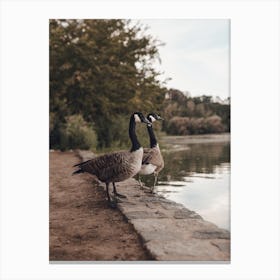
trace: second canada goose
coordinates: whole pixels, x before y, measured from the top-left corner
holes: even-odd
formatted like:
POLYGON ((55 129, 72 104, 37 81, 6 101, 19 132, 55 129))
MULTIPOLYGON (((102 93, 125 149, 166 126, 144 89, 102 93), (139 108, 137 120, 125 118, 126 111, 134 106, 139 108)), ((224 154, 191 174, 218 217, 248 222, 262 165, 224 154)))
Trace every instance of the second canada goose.
MULTIPOLYGON (((141 169, 139 172, 139 182, 141 186, 142 186, 140 178, 140 175, 148 175, 153 173, 154 175, 154 184, 151 191, 153 194, 157 179, 158 175, 161 170, 163 169, 164 165, 164 161, 156 138, 151 124, 147 124, 147 129, 149 134, 150 140, 150 148, 145 148, 144 151, 141 169)), ((154 113, 151 113, 147 115, 147 119, 152 123, 155 121, 160 120, 164 120, 159 115, 154 113)))
POLYGON ((109 184, 112 183, 113 185, 113 191, 115 196, 126 197, 116 192, 115 182, 120 182, 132 177, 138 173, 141 167, 143 155, 143 149, 138 141, 137 136, 135 130, 136 126, 136 122, 140 122, 148 124, 151 124, 144 116, 141 112, 136 112, 131 115, 130 119, 129 128, 129 135, 132 145, 131 149, 128 151, 121 151, 105 154, 84 162, 74 165, 74 167, 78 167, 79 169, 72 173, 74 174, 72 175, 86 172, 96 176, 102 182, 106 183, 106 192, 109 204, 112 207, 116 207, 116 198, 112 203, 109 193, 109 184))

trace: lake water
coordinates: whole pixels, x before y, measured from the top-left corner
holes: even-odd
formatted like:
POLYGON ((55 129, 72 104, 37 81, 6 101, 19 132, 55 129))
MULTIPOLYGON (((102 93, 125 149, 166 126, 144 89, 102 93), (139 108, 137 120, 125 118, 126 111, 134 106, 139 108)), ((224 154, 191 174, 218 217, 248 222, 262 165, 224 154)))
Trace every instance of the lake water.
MULTIPOLYGON (((186 136, 170 136, 164 137, 160 140, 165 164, 165 168, 161 171, 156 188, 156 192, 161 195, 176 202, 181 203, 191 210, 195 211, 205 219, 223 228, 230 230, 230 134, 222 134, 220 135, 186 136)), ((153 184, 153 176, 142 176, 144 182, 149 186, 153 184)))

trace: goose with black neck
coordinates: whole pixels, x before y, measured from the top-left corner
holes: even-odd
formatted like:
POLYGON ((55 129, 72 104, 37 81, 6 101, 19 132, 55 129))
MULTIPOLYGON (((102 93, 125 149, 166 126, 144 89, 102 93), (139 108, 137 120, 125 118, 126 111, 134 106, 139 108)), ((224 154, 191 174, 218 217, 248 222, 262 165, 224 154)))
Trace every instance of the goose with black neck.
POLYGON ((74 165, 74 167, 78 167, 79 169, 72 173, 74 174, 72 175, 86 172, 96 176, 100 181, 106 183, 106 191, 108 202, 110 207, 114 208, 116 207, 117 197, 126 198, 117 192, 115 183, 123 181, 130 178, 134 176, 138 173, 141 168, 143 155, 143 148, 139 142, 136 133, 136 123, 140 123, 151 124, 145 116, 140 112, 136 112, 131 115, 129 125, 129 135, 131 142, 131 149, 127 151, 118 151, 106 154, 99 156, 87 161, 74 165), (109 184, 112 183, 113 187, 114 199, 112 200, 109 193, 109 184))
POLYGON ((154 193, 154 189, 156 184, 159 172, 164 168, 164 161, 153 129, 152 123, 159 120, 163 120, 164 119, 157 114, 155 113, 151 113, 147 115, 147 119, 149 120, 150 124, 147 124, 147 128, 150 140, 150 148, 145 148, 144 151, 141 169, 140 170, 138 174, 139 174, 138 180, 141 187, 142 187, 142 183, 140 177, 140 175, 145 175, 154 174, 154 183, 152 187, 151 192, 154 193))

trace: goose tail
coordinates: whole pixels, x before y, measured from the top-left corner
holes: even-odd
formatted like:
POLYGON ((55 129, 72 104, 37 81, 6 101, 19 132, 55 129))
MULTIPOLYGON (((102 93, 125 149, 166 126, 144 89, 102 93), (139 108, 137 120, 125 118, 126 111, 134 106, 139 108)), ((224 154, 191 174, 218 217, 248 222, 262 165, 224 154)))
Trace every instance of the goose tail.
POLYGON ((74 167, 79 167, 91 161, 92 160, 88 160, 74 165, 72 166, 74 167))
POLYGON ((71 174, 73 175, 81 173, 83 173, 85 172, 81 169, 79 169, 75 171, 71 174))
MULTIPOLYGON (((79 163, 74 165, 73 167, 79 168, 79 169, 73 172, 72 175, 78 174, 81 173, 88 172, 88 167, 87 169, 88 164, 93 160, 87 160, 87 161, 79 163)), ((89 172, 92 174, 93 174, 93 172, 89 172)))

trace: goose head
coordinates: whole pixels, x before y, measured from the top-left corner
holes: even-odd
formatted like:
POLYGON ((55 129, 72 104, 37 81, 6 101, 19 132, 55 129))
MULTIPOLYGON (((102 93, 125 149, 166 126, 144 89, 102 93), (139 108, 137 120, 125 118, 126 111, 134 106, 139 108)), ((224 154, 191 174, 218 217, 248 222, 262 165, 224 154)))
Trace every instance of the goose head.
POLYGON ((134 121, 136 122, 140 122, 144 123, 148 125, 151 125, 151 122, 140 112, 135 112, 133 113, 134 121))
POLYGON ((147 118, 151 124, 152 123, 155 121, 160 120, 164 120, 161 116, 155 113, 149 113, 147 116, 147 118))

